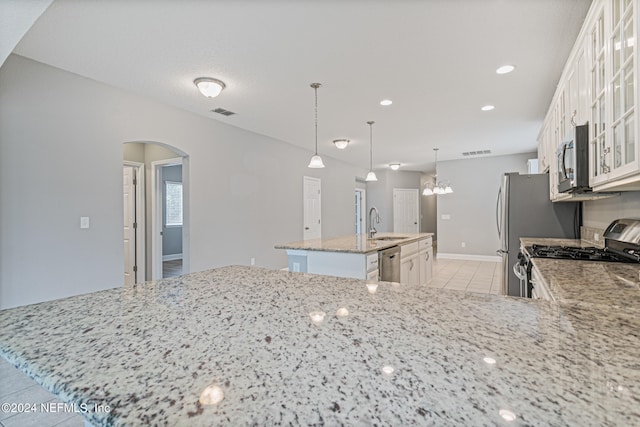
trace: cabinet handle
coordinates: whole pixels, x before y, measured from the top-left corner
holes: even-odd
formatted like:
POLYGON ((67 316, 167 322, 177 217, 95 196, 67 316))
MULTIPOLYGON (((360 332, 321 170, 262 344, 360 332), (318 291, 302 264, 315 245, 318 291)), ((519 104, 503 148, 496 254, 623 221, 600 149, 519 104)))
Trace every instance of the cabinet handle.
POLYGON ((426 260, 429 260, 430 256, 428 251, 426 254, 426 260))

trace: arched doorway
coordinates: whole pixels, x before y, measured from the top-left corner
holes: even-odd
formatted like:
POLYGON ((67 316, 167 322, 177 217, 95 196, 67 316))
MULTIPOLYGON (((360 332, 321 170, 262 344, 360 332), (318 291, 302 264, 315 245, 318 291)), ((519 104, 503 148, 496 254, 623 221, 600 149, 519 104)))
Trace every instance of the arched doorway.
POLYGON ((135 141, 123 143, 123 171, 124 253, 125 283, 136 283, 184 274, 190 272, 189 217, 189 157, 185 152, 168 144, 150 141, 135 141))

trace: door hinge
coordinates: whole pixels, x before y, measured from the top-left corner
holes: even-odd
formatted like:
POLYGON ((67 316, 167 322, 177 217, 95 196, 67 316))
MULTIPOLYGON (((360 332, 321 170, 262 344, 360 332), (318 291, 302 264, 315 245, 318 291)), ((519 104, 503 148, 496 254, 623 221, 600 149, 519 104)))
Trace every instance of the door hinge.
POLYGON ((320 224, 320 220, 318 220, 318 224, 320 224))
POLYGON ((137 266, 133 266, 133 271, 136 272, 137 272, 137 266))
POLYGON ((133 228, 136 229, 137 229, 137 222, 134 222, 133 224, 133 228))
POLYGON ((134 176, 133 183, 133 185, 136 186, 137 184, 137 180, 134 176))

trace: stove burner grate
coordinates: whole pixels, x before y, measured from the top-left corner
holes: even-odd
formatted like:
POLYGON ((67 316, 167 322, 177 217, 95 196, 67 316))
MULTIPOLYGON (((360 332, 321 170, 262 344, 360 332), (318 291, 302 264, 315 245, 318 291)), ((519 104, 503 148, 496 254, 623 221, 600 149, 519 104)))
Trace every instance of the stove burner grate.
POLYGON ((585 247, 551 246, 539 245, 533 244, 528 251, 532 257, 559 259, 568 259, 594 261, 615 262, 625 262, 632 263, 634 261, 603 249, 594 247, 585 247))

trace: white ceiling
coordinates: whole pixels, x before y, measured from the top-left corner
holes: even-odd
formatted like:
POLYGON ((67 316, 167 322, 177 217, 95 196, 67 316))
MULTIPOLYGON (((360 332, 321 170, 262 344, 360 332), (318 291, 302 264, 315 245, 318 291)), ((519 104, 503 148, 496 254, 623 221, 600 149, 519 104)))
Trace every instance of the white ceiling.
MULTIPOLYGON (((324 84, 319 90, 319 153, 368 169, 369 128, 365 121, 374 120, 374 168, 386 167, 390 162, 400 162, 405 170, 431 170, 434 147, 440 147, 439 160, 461 158, 461 152, 489 149, 496 155, 535 151, 537 135, 564 64, 592 0, 238 0, 232 1, 178 0, 55 0, 17 45, 14 53, 217 120, 313 150, 314 137, 312 81, 324 84), (205 76, 222 79, 228 87, 218 98, 208 99, 199 94, 192 80, 205 76), (330 141, 345 136, 353 141, 345 151, 338 151, 330 141), (512 74, 496 75, 495 68, 508 63, 518 66, 512 74), (218 106, 238 113, 228 118, 209 112, 218 106), (479 110, 485 103, 497 106, 491 113, 479 110), (386 98, 393 100, 393 106, 381 107, 379 101, 386 98)), ((324 159, 329 168, 332 159, 324 159)))

